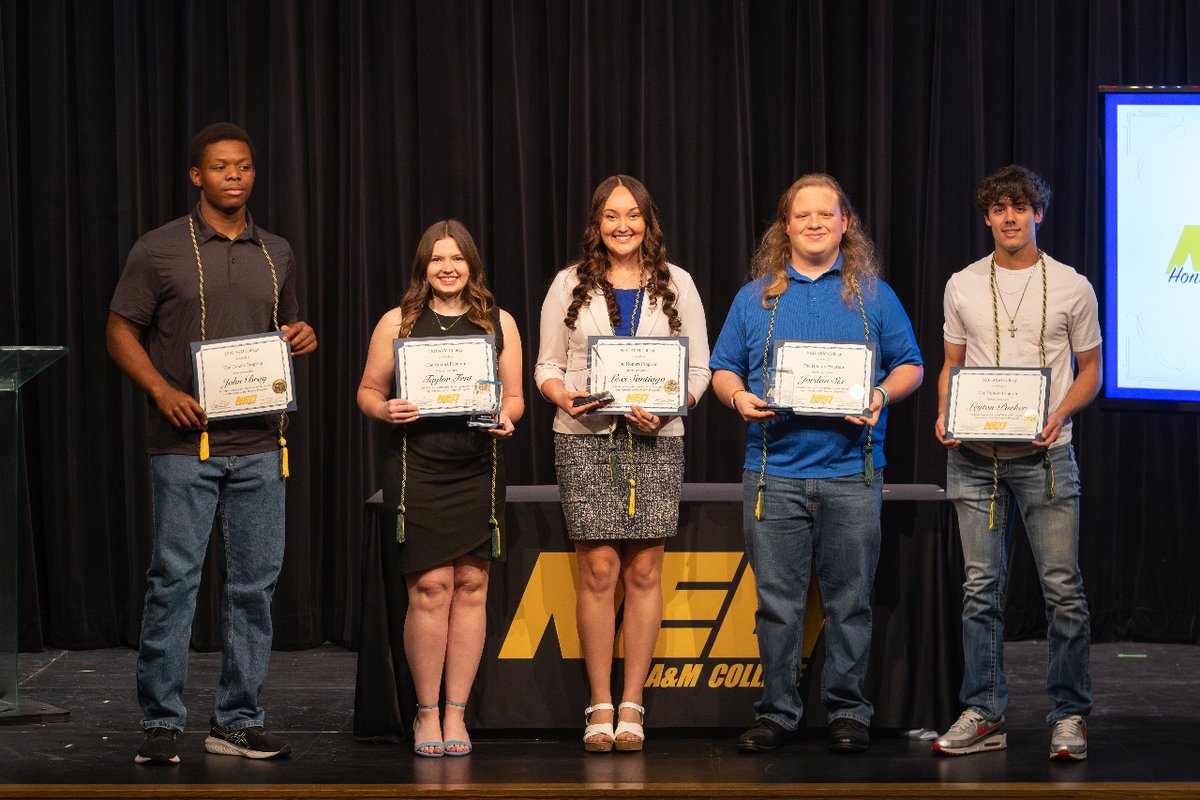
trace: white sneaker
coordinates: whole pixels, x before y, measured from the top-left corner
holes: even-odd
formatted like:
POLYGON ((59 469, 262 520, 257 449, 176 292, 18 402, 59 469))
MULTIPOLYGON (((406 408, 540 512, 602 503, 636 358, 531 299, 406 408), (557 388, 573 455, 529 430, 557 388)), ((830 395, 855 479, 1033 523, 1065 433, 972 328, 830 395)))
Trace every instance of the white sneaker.
POLYGON ((967 708, 947 732, 935 740, 932 745, 932 750, 936 753, 951 755, 963 755, 972 753, 1006 749, 1007 743, 1006 725, 1003 717, 995 721, 990 721, 972 709, 967 708))
POLYGON ((1051 727, 1051 740, 1049 756, 1051 760, 1083 760, 1087 758, 1087 726, 1083 717, 1079 715, 1071 715, 1054 723, 1051 727))

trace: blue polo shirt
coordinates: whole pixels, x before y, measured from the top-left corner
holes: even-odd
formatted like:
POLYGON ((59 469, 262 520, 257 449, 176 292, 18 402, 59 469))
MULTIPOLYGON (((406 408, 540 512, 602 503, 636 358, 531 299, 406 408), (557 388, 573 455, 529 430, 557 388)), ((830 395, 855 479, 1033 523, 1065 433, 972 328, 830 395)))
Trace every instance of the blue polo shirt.
MULTIPOLYGON (((767 422, 767 474, 798 479, 843 477, 863 472, 867 429, 836 417, 784 415, 767 422)), ((779 299, 771 347, 781 339, 839 342, 865 342, 863 323, 857 300, 849 307, 842 301, 841 255, 830 270, 813 280, 803 276, 788 264, 789 286, 779 299)), ((765 277, 745 285, 736 296, 711 355, 709 365, 712 370, 727 370, 741 376, 749 391, 760 398, 765 395, 762 376, 764 347, 770 319, 770 309, 762 307, 763 291, 772 281, 765 277)), ((876 385, 897 366, 923 363, 909 318, 891 288, 880 279, 863 283, 862 295, 872 342, 876 345, 876 385)), ((749 423, 744 467, 757 473, 761 466, 762 424, 749 423)), ((873 430, 873 459, 876 470, 885 466, 883 448, 888 414, 885 408, 873 430)))

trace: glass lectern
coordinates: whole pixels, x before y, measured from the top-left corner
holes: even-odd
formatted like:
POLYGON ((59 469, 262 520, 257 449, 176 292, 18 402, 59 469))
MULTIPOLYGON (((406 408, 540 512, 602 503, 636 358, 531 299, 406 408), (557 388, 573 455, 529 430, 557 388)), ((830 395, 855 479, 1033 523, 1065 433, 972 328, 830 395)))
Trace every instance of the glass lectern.
POLYGON ((0 724, 53 722, 66 720, 70 712, 28 699, 18 698, 17 594, 18 460, 20 388, 44 369, 67 353, 67 347, 52 346, 40 347, 0 346, 0 724))

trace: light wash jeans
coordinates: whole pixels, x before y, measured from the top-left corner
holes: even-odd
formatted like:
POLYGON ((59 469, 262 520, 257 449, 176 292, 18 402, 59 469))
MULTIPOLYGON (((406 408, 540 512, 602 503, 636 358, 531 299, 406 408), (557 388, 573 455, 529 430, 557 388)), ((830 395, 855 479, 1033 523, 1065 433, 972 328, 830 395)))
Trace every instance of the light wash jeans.
POLYGON ((791 731, 800 725, 804 708, 796 686, 801 673, 805 605, 814 553, 825 614, 826 658, 822 674, 822 700, 831 721, 844 716, 869 726, 874 710, 862 691, 869 655, 872 619, 870 596, 879 554, 883 473, 877 473, 870 487, 866 485, 861 474, 829 479, 791 479, 767 475, 763 502, 764 520, 755 519, 758 474, 744 472, 744 528, 748 558, 755 575, 757 595, 756 632, 763 666, 764 688, 762 700, 755 704, 756 718, 767 718, 791 731))
POLYGON ((268 669, 272 640, 271 600, 284 557, 285 489, 277 450, 246 456, 215 456, 203 462, 193 455, 151 455, 155 531, 153 553, 148 573, 137 672, 138 699, 143 712, 142 728, 161 727, 182 731, 187 716, 182 696, 187 676, 188 648, 203 563, 215 516, 220 537, 222 595, 221 606, 222 664, 214 714, 219 725, 227 731, 262 725, 265 715, 257 700, 268 669))
POLYGON ((1004 714, 1009 700, 1003 660, 1004 634, 1003 606, 1012 538, 1014 501, 1024 521, 1045 600, 1049 643, 1049 665, 1046 686, 1054 707, 1046 717, 1049 724, 1074 714, 1087 715, 1093 707, 1089 671, 1090 619, 1078 562, 1080 480, 1071 444, 1049 449, 1055 482, 1055 497, 1048 498, 1044 456, 1040 453, 1017 459, 1000 459, 995 531, 988 528, 990 499, 993 485, 993 459, 962 448, 948 451, 947 494, 957 511, 965 564, 963 619, 964 677, 959 700, 993 721, 1004 714))

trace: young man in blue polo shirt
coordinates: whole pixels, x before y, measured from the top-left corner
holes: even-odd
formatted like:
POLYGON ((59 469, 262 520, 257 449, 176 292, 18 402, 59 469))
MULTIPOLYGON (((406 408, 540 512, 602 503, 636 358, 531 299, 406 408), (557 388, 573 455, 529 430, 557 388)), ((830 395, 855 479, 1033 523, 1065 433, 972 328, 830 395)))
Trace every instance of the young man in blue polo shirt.
POLYGON ((804 707, 797 688, 801 667, 805 604, 814 555, 826 611, 827 656, 822 679, 822 700, 830 719, 832 753, 861 753, 869 746, 868 728, 874 710, 861 691, 868 661, 871 625, 870 595, 879 552, 886 406, 909 395, 922 383, 923 366, 910 321, 892 290, 881 280, 875 248, 841 188, 831 176, 811 173, 798 179, 781 197, 776 219, 764 235, 752 262, 751 281, 737 294, 710 360, 715 393, 748 423, 744 478, 744 534, 757 589, 756 630, 764 672, 764 694, 755 706, 756 724, 739 737, 739 751, 751 753, 774 751, 800 726, 804 707), (876 350, 874 385, 864 393, 870 416, 835 417, 780 414, 766 408, 767 360, 775 343, 782 340, 868 343, 876 350))

